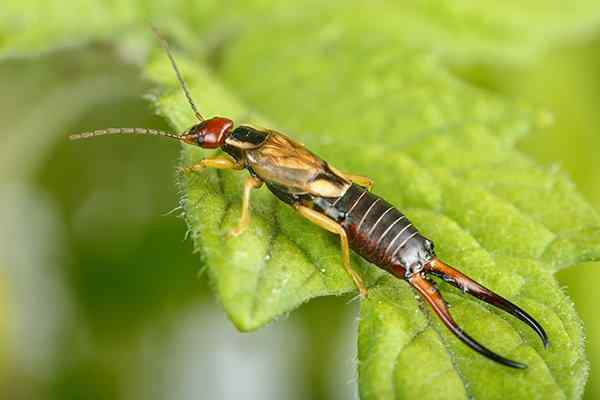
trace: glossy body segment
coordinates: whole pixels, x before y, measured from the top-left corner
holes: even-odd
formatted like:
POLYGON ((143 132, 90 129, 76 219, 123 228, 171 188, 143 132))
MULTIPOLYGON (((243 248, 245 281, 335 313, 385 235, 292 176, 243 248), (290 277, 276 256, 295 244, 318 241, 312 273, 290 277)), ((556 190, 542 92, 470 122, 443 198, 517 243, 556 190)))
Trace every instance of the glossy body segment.
POLYGON ((325 199, 317 202, 318 207, 326 214, 337 220, 347 232, 350 242, 351 248, 368 261, 386 270, 395 265, 400 265, 410 273, 421 270, 425 264, 434 257, 433 244, 416 229, 408 218, 391 204, 360 186, 353 184, 342 197, 335 199, 325 199))

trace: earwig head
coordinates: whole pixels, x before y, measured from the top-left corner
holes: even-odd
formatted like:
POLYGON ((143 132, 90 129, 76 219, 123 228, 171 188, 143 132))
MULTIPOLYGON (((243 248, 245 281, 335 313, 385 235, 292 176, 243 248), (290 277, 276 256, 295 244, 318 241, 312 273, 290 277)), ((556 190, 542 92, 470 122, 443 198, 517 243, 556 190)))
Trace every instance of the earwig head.
POLYGON ((182 138, 185 143, 197 145, 204 148, 211 149, 215 149, 221 147, 225 142, 225 140, 230 134, 234 125, 232 120, 221 117, 215 117, 201 122, 190 129, 187 134, 183 135, 182 138))

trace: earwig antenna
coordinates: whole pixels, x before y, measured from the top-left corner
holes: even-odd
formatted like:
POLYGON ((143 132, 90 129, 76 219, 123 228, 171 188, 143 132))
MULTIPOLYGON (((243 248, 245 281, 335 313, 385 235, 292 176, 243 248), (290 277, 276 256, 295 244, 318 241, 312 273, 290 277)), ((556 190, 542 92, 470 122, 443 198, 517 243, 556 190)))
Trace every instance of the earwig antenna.
POLYGON ((162 136, 172 138, 179 140, 183 140, 185 137, 185 135, 179 135, 154 129, 140 128, 110 128, 104 129, 97 130, 90 132, 85 132, 68 136, 72 140, 86 139, 99 136, 108 135, 147 135, 162 136))
POLYGON ((187 85, 180 72, 176 62, 172 54, 167 40, 163 37, 161 33, 157 28, 153 26, 152 28, 163 48, 166 52, 170 60, 170 61, 186 97, 190 105, 196 116, 201 122, 204 121, 204 117, 200 114, 191 96, 187 85))

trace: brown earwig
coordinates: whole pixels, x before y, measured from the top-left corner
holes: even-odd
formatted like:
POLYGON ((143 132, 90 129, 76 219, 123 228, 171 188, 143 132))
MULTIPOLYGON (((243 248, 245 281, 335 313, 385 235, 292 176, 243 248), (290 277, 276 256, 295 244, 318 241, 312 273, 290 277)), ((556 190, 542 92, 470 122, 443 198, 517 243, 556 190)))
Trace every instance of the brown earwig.
POLYGON ((502 357, 480 344, 461 329, 451 316, 446 303, 429 276, 434 275, 467 293, 516 317, 531 327, 540 337, 546 348, 548 344, 548 338, 542 326, 525 311, 437 258, 431 241, 422 235, 399 210, 370 191, 373 182, 367 177, 340 172, 299 143, 276 131, 244 125, 235 127, 232 120, 221 117, 206 119, 199 113, 165 40, 156 32, 171 62, 188 102, 200 122, 182 134, 178 134, 143 128, 113 128, 71 135, 72 140, 112 134, 134 134, 163 136, 208 149, 221 149, 227 154, 204 159, 182 170, 187 173, 199 172, 206 168, 233 170, 247 169, 250 175, 245 181, 241 216, 238 226, 228 234, 234 237, 244 232, 250 222, 250 195, 252 190, 265 184, 274 195, 291 206, 301 215, 317 225, 339 236, 342 250, 342 263, 363 297, 367 297, 368 290, 359 274, 353 270, 349 257, 351 249, 370 262, 413 286, 453 334, 478 353, 501 364, 515 368, 526 368, 525 364, 502 357))

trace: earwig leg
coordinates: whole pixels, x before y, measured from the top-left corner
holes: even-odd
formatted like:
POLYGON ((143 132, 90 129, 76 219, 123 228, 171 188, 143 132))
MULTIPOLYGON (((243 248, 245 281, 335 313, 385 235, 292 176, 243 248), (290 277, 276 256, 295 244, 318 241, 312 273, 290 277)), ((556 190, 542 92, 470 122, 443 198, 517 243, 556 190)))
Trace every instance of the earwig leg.
POLYGON ((423 272, 414 274, 408 278, 409 282, 431 306, 435 312, 442 321, 452 332, 459 339, 468 346, 482 355, 494 361, 507 366, 515 368, 523 369, 527 367, 525 364, 505 358, 495 353, 479 343, 462 330, 453 319, 444 300, 439 292, 432 282, 428 281, 423 272))
POLYGON ((366 176, 350 174, 342 172, 333 167, 334 166, 329 165, 329 167, 332 171, 346 179, 352 182, 364 187, 369 191, 371 190, 375 182, 370 178, 366 176))
POLYGON ((488 289, 478 283, 464 274, 446 264, 437 258, 435 258, 426 266, 424 270, 440 277, 447 282, 467 293, 512 315, 519 319, 531 327, 538 335, 546 348, 548 345, 548 337, 542 326, 531 316, 526 312, 511 302, 488 289))
POLYGON ((228 236, 233 237, 237 236, 244 232, 247 228, 250 222, 250 197, 252 189, 258 188, 262 186, 263 181, 257 178, 250 176, 245 181, 242 203, 242 212, 240 220, 238 225, 236 228, 229 232, 228 236))
POLYGON ((194 172, 199 172, 207 168, 212 168, 230 170, 240 170, 244 168, 242 164, 237 162, 231 158, 227 156, 218 156, 216 157, 203 159, 192 165, 187 167, 178 167, 179 171, 188 174, 194 172))
POLYGON ((370 192, 374 184, 374 181, 370 178, 365 176, 348 174, 343 174, 348 180, 352 181, 352 182, 364 187, 370 192))
POLYGON ((341 244, 343 265, 346 271, 353 280, 362 297, 366 298, 368 294, 368 290, 359 274, 353 270, 350 260, 350 255, 348 239, 345 230, 337 223, 331 219, 307 207, 296 204, 295 208, 300 214, 313 223, 328 231, 339 235, 341 244))

